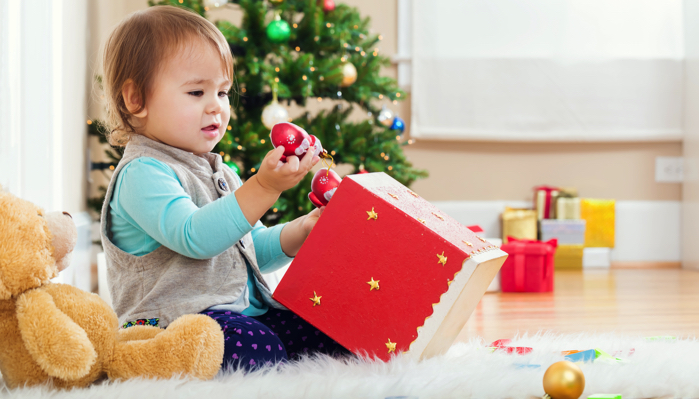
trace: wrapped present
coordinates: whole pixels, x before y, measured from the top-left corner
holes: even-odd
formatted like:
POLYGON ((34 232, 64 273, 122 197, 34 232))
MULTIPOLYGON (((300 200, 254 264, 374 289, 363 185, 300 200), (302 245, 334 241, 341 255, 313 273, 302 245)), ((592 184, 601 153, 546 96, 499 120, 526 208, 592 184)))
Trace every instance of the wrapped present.
POLYGON ((585 247, 604 247, 613 248, 615 244, 615 200, 589 199, 581 199, 581 219, 586 220, 585 247))
POLYGON ((534 188, 535 194, 534 198, 535 200, 535 208, 537 212, 537 218, 538 220, 555 218, 555 210, 556 199, 559 194, 559 189, 555 187, 545 186, 538 186, 534 188))
POLYGON ((275 299, 355 354, 366 354, 385 360, 400 352, 413 359, 427 358, 446 352, 461 330, 505 260, 506 253, 472 232, 385 173, 352 174, 343 179, 332 199, 288 269, 274 293, 275 299))
POLYGON ((551 239, 556 238, 559 245, 564 244, 579 244, 581 245, 585 243, 585 228, 586 222, 583 220, 568 220, 546 219, 540 222, 540 235, 541 241, 547 241, 551 239))
POLYGON ((507 237, 512 237, 520 239, 536 240, 538 231, 537 224, 537 215, 535 210, 529 209, 517 209, 506 207, 502 215, 502 238, 504 243, 507 243, 507 237))
POLYGON ((583 254, 584 246, 581 244, 562 244, 557 247, 554 257, 554 265, 556 270, 582 270, 583 266, 583 254))
POLYGON ((530 240, 518 240, 510 237, 508 244, 503 245, 501 249, 510 255, 505 262, 501 270, 501 286, 502 292, 553 292, 553 281, 554 274, 553 259, 557 244, 555 239, 545 242, 530 240))
POLYGON ((556 219, 563 220, 575 220, 580 219, 580 198, 574 197, 563 197, 559 196, 556 201, 556 219))

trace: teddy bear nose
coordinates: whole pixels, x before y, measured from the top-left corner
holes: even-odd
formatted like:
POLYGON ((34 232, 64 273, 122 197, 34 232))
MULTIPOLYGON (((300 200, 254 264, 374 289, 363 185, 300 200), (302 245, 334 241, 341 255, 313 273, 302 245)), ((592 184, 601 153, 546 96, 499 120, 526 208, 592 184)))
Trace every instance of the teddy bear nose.
POLYGON ((72 216, 67 212, 63 212, 62 211, 63 215, 66 215, 69 216, 72 220, 72 216))

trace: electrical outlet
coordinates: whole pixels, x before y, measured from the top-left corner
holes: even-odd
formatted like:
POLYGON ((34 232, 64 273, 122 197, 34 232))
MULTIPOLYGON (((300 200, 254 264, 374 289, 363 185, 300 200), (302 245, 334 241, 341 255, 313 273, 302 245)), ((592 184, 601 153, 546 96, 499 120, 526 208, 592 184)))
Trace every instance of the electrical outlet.
POLYGON ((656 157, 655 180, 656 182, 675 183, 679 183, 683 182, 684 176, 684 163, 682 157, 656 157))

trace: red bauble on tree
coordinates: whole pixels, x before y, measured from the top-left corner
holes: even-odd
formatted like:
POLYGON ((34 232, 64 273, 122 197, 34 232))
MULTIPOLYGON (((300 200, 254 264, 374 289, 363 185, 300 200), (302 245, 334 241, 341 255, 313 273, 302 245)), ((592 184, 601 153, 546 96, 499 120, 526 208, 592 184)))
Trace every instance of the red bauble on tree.
POLYGON ((322 143, 314 136, 309 134, 302 128, 292 123, 282 122, 274 125, 270 133, 270 140, 274 147, 283 146, 285 150, 281 159, 282 162, 286 162, 286 157, 295 155, 301 159, 307 153, 309 146, 314 146, 315 150, 312 156, 317 156, 323 152, 322 143))
POLYGON ((322 168, 316 172, 311 184, 311 191, 309 194, 309 198, 316 207, 326 206, 329 202, 342 180, 336 172, 330 169, 322 168))
POLYGON ((335 8, 335 4, 333 0, 321 0, 323 3, 323 9, 325 12, 329 12, 334 10, 335 8))

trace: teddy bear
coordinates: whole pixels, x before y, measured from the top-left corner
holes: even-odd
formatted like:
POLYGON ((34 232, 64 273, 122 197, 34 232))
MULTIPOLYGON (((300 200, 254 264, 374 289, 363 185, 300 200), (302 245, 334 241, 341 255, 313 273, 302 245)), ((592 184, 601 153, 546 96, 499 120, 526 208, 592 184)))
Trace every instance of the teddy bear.
POLYGON ((119 330, 117 314, 98 295, 86 292, 69 285, 52 283, 51 279, 70 263, 70 255, 76 243, 77 232, 71 216, 65 212, 44 213, 38 206, 4 191, 0 188, 0 338, 0 371, 7 386, 12 387, 48 384, 58 388, 84 387, 99 379, 162 378, 184 375, 200 379, 212 379, 221 367, 224 350, 224 336, 217 322, 205 315, 185 315, 176 320, 165 329, 142 325, 119 330))

